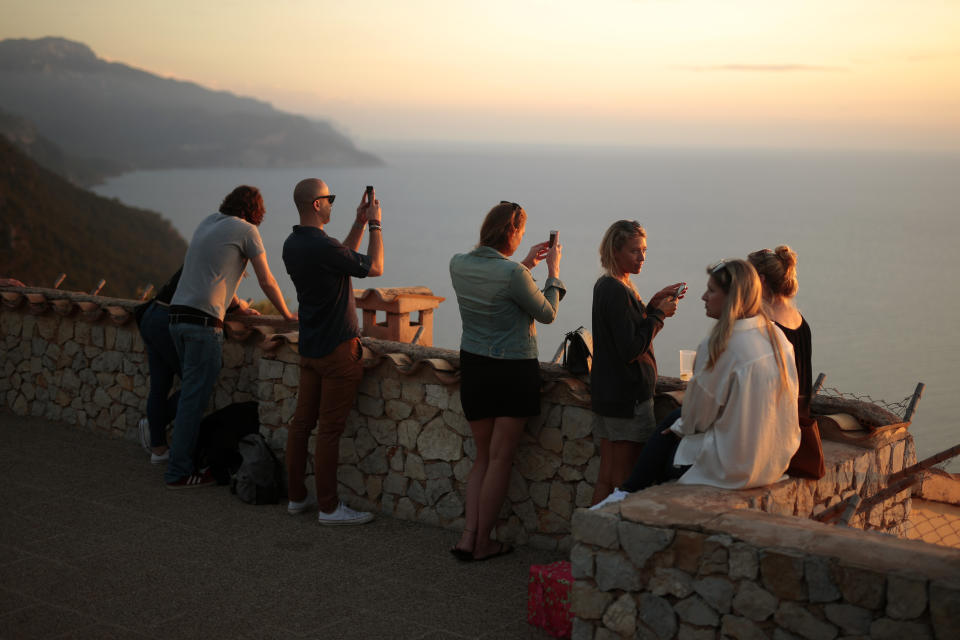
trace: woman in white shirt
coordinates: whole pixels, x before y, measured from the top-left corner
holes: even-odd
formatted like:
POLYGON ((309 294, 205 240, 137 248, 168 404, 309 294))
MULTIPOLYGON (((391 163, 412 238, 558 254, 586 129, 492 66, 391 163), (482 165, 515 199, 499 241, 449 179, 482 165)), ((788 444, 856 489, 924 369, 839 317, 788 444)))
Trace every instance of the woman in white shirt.
POLYGON ((707 316, 717 320, 711 332, 698 347, 693 377, 687 387, 681 417, 651 438, 623 489, 630 493, 681 475, 677 481, 682 484, 699 484, 731 489, 751 488, 776 482, 783 476, 800 442, 797 409, 797 379, 792 347, 783 334, 766 316, 762 307, 762 286, 754 266, 744 260, 725 260, 709 268, 707 289, 703 296, 707 316))

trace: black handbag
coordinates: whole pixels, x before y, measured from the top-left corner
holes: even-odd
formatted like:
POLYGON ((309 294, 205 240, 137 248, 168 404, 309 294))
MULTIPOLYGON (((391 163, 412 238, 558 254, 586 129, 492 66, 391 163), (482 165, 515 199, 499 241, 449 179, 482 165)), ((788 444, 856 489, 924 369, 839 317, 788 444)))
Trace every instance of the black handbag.
POLYGON ((572 374, 577 375, 589 374, 592 364, 592 353, 593 345, 592 334, 582 326, 577 329, 566 334, 564 340, 563 347, 562 366, 572 374))

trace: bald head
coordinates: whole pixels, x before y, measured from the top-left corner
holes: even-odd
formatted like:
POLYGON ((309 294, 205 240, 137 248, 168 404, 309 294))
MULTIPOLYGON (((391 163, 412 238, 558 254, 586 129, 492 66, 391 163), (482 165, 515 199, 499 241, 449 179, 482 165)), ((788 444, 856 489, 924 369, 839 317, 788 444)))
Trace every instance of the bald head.
POLYGON ((329 188, 322 180, 313 178, 301 180, 295 187, 293 197, 297 208, 299 212, 304 213, 313 210, 313 203, 319 197, 329 195, 329 188))

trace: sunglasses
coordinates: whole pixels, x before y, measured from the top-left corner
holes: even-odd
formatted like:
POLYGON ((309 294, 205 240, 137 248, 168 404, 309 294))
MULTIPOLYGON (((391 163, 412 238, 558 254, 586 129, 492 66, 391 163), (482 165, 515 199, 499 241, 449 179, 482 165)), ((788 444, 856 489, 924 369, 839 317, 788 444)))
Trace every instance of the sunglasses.
POLYGON ((709 269, 711 275, 715 275, 725 269, 727 264, 726 260, 722 260, 710 266, 709 269))
POLYGON ((518 210, 523 208, 517 203, 509 201, 501 200, 500 205, 507 204, 512 206, 514 210, 518 210))
POLYGON ((313 201, 315 202, 315 201, 320 199, 324 199, 328 200, 331 205, 334 203, 336 197, 333 193, 328 195, 324 195, 315 197, 313 201))

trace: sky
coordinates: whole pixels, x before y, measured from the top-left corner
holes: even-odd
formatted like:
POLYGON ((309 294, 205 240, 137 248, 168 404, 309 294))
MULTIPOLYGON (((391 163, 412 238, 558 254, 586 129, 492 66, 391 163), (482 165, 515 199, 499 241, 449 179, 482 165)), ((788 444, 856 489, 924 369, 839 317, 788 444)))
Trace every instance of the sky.
POLYGON ((355 140, 633 146, 876 148, 960 151, 960 0, 843 0, 484 0, 358 0, 344 1, 264 0, 0 0, 0 38, 63 37, 88 44, 99 56, 166 76, 266 100, 279 109, 329 120, 355 140))

